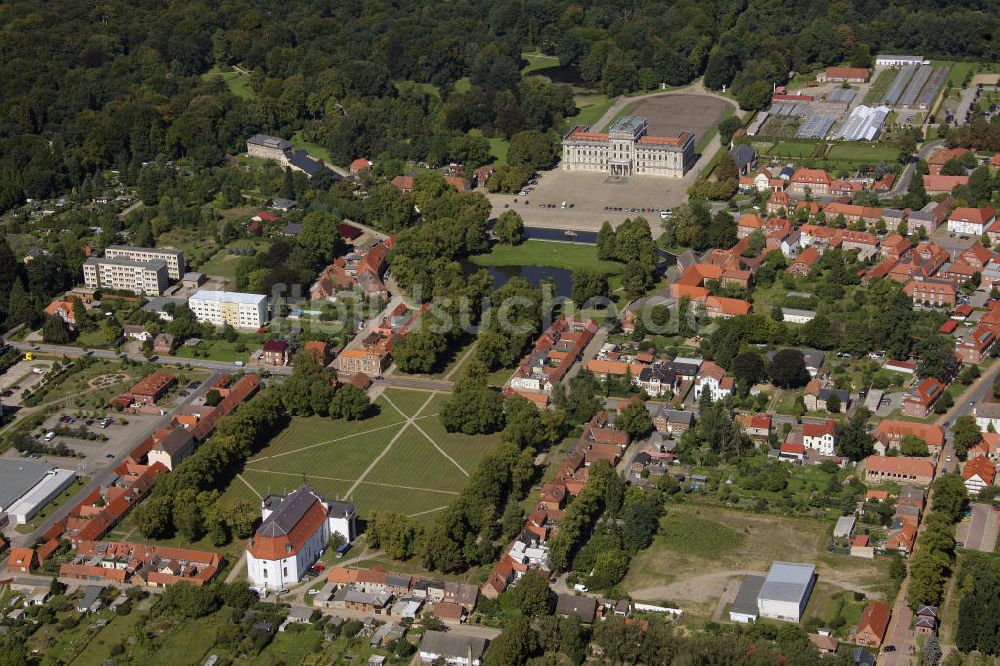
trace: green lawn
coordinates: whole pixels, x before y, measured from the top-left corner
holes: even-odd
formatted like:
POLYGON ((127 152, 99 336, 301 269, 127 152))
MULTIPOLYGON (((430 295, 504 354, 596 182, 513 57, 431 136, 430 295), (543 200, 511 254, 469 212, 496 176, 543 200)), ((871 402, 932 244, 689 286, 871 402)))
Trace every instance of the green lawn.
POLYGON ((898 158, 899 150, 892 146, 852 143, 850 144, 835 144, 828 151, 827 158, 833 160, 865 161, 872 162, 893 162, 898 158))
MULTIPOLYGON (((496 166, 501 166, 507 164, 507 157, 509 149, 509 141, 502 137, 491 137, 487 139, 490 146, 490 154, 494 157, 496 166)), ((480 135, 483 133, 477 128, 473 128, 468 132, 473 135, 480 135)))
POLYGON ((246 255, 229 254, 227 250, 233 248, 255 247, 258 252, 266 252, 271 242, 266 239, 248 238, 235 241, 222 248, 197 268, 199 271, 210 275, 225 277, 231 279, 235 278, 235 269, 238 261, 246 255))
POLYGON ((686 512, 675 514, 662 524, 657 539, 662 541, 663 547, 676 553, 704 558, 715 558, 739 548, 745 540, 745 535, 736 530, 706 518, 686 512))
POLYGON ((137 369, 133 367, 126 369, 121 363, 108 360, 102 360, 94 363, 84 370, 71 375, 63 375, 47 385, 49 388, 42 399, 43 402, 49 402, 64 398, 76 398, 80 404, 85 401, 91 404, 99 400, 103 406, 107 399, 122 392, 133 384, 143 375, 146 368, 137 369), (117 381, 98 387, 97 378, 117 381))
POLYGON ((591 126, 595 124, 613 104, 615 99, 599 93, 583 93, 575 95, 574 100, 577 107, 580 111, 577 115, 569 119, 569 126, 580 124, 591 126))
POLYGON ((524 66, 521 71, 522 75, 526 75, 537 70, 553 67, 558 67, 560 63, 558 56, 552 56, 536 53, 522 53, 521 58, 527 61, 527 65, 524 66))
POLYGON ((453 87, 455 92, 463 92, 468 91, 471 87, 471 82, 469 77, 464 77, 455 81, 453 87))
POLYGON ((623 271, 624 265, 608 261, 602 261, 597 258, 597 250, 595 246, 579 244, 529 240, 517 246, 496 244, 489 253, 470 257, 470 262, 479 266, 539 266, 572 270, 580 269, 597 270, 611 275, 623 271))
POLYGON ((881 72, 871 84, 867 93, 864 99, 864 104, 879 104, 888 91, 900 70, 894 69, 886 69, 881 72))
POLYGON ((326 498, 342 498, 350 495, 363 517, 369 517, 373 511, 394 511, 417 517, 427 524, 456 497, 479 461, 499 445, 500 435, 470 436, 445 432, 437 416, 446 395, 389 388, 386 395, 401 411, 411 416, 420 412, 414 425, 405 425, 404 417, 382 397, 376 402, 382 409, 377 416, 358 422, 343 422, 321 417, 297 417, 248 463, 241 472, 243 480, 235 479, 226 490, 223 502, 252 499, 257 494, 286 492, 301 484, 303 477, 326 498), (351 489, 364 474, 362 482, 351 489))
POLYGON ((420 83, 413 81, 406 80, 402 81, 395 81, 394 85, 398 92, 406 85, 414 87, 435 97, 440 100, 440 89, 437 85, 430 83, 420 83))
POLYGON ((302 131, 300 130, 292 134, 291 141, 297 150, 306 149, 308 153, 314 157, 330 164, 334 164, 328 149, 325 147, 305 140, 302 136, 302 131))
POLYGON ((214 341, 203 341, 196 348, 183 345, 175 350, 172 355, 183 358, 206 358, 211 360, 225 362, 248 361, 252 346, 243 343, 243 350, 239 352, 238 348, 241 343, 239 341, 231 343, 220 340, 214 341), (198 356, 194 356, 197 350, 198 356))
POLYGON ((805 142, 787 141, 781 141, 769 152, 773 155, 792 157, 808 157, 814 155, 817 149, 817 144, 805 142))
MULTIPOLYGON (((388 388, 384 391, 384 397, 390 399, 391 403, 407 416, 416 416, 417 414, 429 399, 433 400, 433 394, 425 391, 420 391, 388 388)), ((421 415, 425 416, 435 413, 430 409, 423 409, 421 415)))
POLYGON ((221 78, 233 94, 245 100, 251 100, 256 98, 256 94, 250 89, 247 77, 233 70, 225 71, 217 67, 213 68, 201 76, 205 79, 221 78))

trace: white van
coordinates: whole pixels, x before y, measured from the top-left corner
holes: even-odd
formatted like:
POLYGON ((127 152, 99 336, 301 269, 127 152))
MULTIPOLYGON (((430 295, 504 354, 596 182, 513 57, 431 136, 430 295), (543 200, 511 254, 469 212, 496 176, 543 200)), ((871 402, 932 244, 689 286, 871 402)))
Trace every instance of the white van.
POLYGON ((53 431, 49 431, 45 436, 44 438, 46 442, 50 442, 56 437, 56 433, 53 431))

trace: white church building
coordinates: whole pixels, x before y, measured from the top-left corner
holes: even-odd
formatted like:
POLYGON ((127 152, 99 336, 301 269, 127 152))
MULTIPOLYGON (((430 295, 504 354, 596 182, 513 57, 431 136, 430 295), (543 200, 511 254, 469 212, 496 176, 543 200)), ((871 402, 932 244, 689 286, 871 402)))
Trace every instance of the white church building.
POLYGON ((355 538, 355 508, 352 503, 343 501, 325 502, 321 496, 305 485, 286 496, 269 495, 262 502, 262 522, 246 548, 248 576, 253 586, 259 589, 281 590, 300 581, 308 569, 317 561, 333 533, 339 533, 349 542, 355 538))

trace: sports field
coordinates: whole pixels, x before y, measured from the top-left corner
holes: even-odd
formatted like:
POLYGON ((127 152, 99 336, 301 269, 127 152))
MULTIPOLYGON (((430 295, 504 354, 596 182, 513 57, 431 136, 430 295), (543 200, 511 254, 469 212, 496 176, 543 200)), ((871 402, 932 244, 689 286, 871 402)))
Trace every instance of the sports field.
POLYGON ((327 499, 349 498, 355 503, 362 518, 368 518, 373 511, 397 511, 430 523, 437 512, 445 508, 462 489, 469 475, 482 458, 499 444, 499 435, 473 436, 446 433, 437 415, 447 395, 433 392, 389 389, 375 401, 380 410, 378 415, 360 422, 343 422, 320 417, 297 417, 250 461, 226 491, 225 501, 231 498, 254 500, 269 493, 284 493, 301 484, 304 479, 327 499))

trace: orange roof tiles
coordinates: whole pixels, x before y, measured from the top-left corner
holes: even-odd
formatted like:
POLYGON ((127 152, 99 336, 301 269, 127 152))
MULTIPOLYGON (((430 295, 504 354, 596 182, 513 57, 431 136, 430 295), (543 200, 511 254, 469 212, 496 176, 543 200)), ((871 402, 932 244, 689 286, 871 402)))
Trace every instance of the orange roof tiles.
POLYGON ((865 460, 866 468, 869 472, 887 473, 932 478, 934 474, 934 465, 930 461, 904 456, 884 456, 872 455, 865 460))
POLYGON ((977 476, 987 485, 992 484, 996 474, 996 466, 986 457, 977 457, 968 461, 963 469, 962 473, 963 479, 967 481, 977 476))

